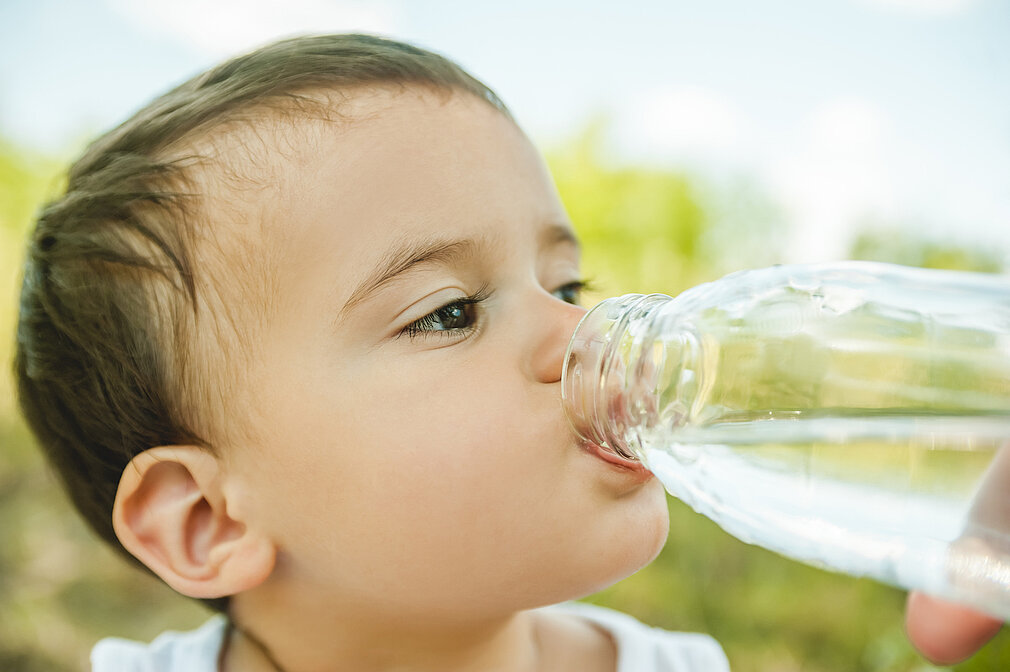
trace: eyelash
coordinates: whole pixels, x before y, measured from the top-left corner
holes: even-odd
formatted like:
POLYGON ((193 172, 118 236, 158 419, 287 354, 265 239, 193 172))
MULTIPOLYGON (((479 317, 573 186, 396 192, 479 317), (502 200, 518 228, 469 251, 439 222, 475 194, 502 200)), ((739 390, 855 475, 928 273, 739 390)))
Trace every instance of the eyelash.
MULTIPOLYGON (((476 318, 473 314, 473 307, 478 306, 494 293, 486 284, 471 295, 456 299, 440 307, 403 328, 399 335, 406 336, 411 339, 421 338, 435 334, 445 337, 470 333, 476 329, 476 318), (433 329, 447 314, 448 310, 457 310, 462 309, 467 322, 466 326, 454 328, 433 329)), ((578 280, 558 287, 553 293, 559 293, 564 291, 573 292, 577 295, 575 301, 568 301, 564 298, 559 296, 561 300, 578 305, 578 295, 591 288, 589 282, 584 280, 578 280)))
POLYGON ((582 293, 596 289, 591 280, 583 279, 568 283, 556 289, 553 293, 557 293, 566 290, 574 292, 575 296, 573 301, 565 301, 574 305, 581 305, 582 293))
POLYGON ((448 337, 452 335, 457 335, 461 332, 472 332, 475 328, 475 321, 471 308, 478 305, 490 297, 493 292, 488 286, 484 285, 471 295, 454 300, 440 307, 403 328, 400 334, 412 339, 423 337, 433 334, 439 334, 443 337, 448 337), (458 328, 438 329, 432 329, 448 310, 460 308, 465 312, 470 312, 466 317, 468 322, 467 326, 458 328))

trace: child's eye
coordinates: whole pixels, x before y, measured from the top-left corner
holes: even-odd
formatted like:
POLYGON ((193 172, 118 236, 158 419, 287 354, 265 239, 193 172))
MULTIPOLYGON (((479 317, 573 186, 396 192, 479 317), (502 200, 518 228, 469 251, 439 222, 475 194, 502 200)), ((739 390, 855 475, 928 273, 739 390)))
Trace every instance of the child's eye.
POLYGON ((588 283, 585 281, 575 281, 564 285, 555 290, 551 293, 563 301, 575 305, 580 305, 582 292, 588 290, 588 283))
POLYGON ((467 303, 462 299, 446 305, 419 319, 404 328, 403 333, 411 337, 415 337, 427 332, 433 332, 456 331, 470 328, 475 321, 474 317, 475 309, 472 303, 467 303))
POLYGON ((460 298, 440 307, 403 328, 400 334, 413 338, 424 337, 436 332, 443 336, 464 334, 473 330, 477 324, 478 310, 478 304, 487 299, 491 292, 483 288, 473 295, 460 298))

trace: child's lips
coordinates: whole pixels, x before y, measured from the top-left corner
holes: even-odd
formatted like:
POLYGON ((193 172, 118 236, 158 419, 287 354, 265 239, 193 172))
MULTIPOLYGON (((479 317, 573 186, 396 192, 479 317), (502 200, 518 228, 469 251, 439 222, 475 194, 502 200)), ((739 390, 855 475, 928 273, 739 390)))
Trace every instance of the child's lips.
POLYGON ((653 477, 652 472, 647 469, 643 463, 637 460, 631 460, 620 456, 610 450, 590 441, 584 440, 580 440, 580 446, 587 452, 617 469, 625 471, 639 479, 643 482, 653 477))

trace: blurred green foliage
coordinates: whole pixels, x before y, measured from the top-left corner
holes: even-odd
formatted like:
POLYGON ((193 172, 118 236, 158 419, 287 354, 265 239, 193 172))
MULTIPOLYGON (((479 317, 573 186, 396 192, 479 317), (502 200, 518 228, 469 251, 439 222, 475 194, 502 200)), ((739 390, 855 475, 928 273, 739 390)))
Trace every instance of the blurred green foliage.
MULTIPOLYGON (((847 672, 854 670, 905 672, 932 670, 911 649, 902 630, 903 596, 899 591, 806 567, 734 540, 710 522, 671 499, 671 539, 657 561, 634 576, 590 598, 661 627, 709 632, 722 643, 736 672, 776 671, 847 672)), ((40 458, 15 410, 10 376, 0 376, 0 670, 7 672, 88 670, 87 654, 96 639, 111 635, 148 640, 165 629, 192 629, 207 617, 206 611, 129 566, 93 538, 71 510, 40 458)), ((736 269, 774 264, 787 232, 775 206, 754 181, 744 178, 715 185, 673 170, 618 165, 608 160, 602 148, 603 124, 598 123, 548 152, 548 162, 585 246, 585 270, 598 287, 592 299, 629 291, 676 292, 736 269)), ((62 161, 41 157, 0 142, 0 358, 10 367, 21 251, 33 216, 41 203, 59 189, 62 161)), ((867 234, 858 242, 853 256, 926 265, 997 270, 991 257, 973 250, 946 248, 888 234, 867 234)), ((1010 637, 1003 634, 957 671, 1010 669, 1010 637)))
POLYGON ((715 279, 734 269, 776 264, 786 231, 778 210, 753 180, 742 177, 716 184, 692 179, 689 175, 658 167, 622 166, 608 159, 605 149, 606 121, 602 118, 562 144, 546 151, 546 158, 565 205, 583 243, 583 267, 596 290, 587 301, 626 292, 659 292, 675 294, 690 286, 715 279))
POLYGON ((865 223, 863 231, 855 241, 850 255, 852 259, 888 262, 927 268, 973 271, 993 273, 1003 270, 1004 259, 996 250, 976 246, 958 245, 914 237, 904 229, 870 221, 865 223))

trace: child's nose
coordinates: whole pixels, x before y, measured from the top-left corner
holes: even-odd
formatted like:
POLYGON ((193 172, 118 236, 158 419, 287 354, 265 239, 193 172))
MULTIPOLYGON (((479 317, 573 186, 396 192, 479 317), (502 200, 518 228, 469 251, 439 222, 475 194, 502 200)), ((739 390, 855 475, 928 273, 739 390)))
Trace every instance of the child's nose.
POLYGON ((548 383, 560 383, 564 359, 568 344, 579 322, 587 311, 583 307, 564 302, 552 297, 550 305, 545 307, 544 312, 545 318, 538 332, 531 363, 533 376, 537 382, 548 383))

